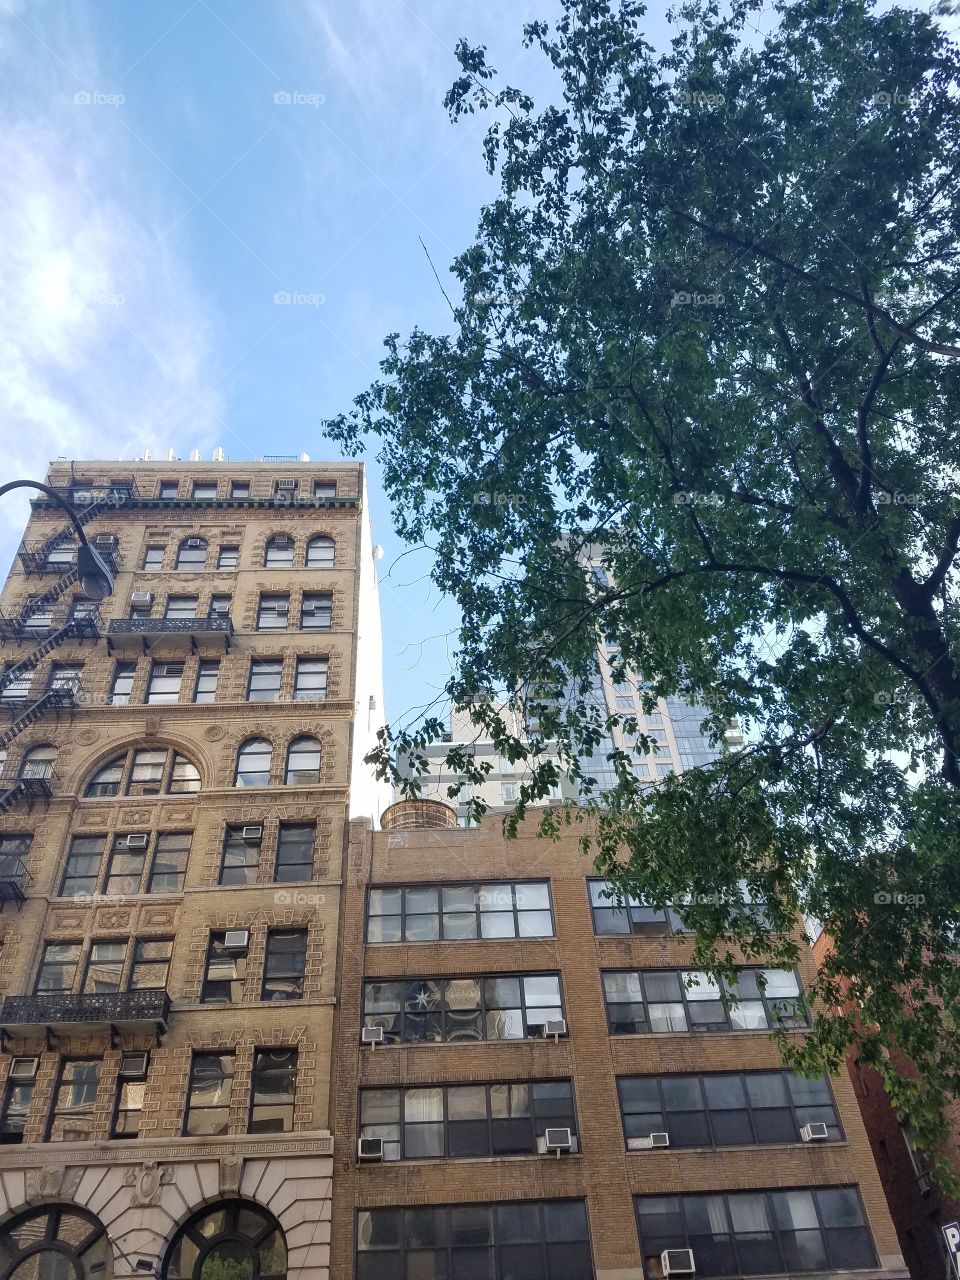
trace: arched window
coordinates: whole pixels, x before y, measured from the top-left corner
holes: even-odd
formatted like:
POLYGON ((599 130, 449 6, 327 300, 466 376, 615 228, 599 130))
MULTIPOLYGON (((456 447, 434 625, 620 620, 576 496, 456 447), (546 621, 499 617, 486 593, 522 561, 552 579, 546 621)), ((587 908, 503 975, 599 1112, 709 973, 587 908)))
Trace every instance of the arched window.
POLYGON ((284 569, 293 567, 294 549, 294 539, 288 535, 278 533, 268 540, 265 546, 264 561, 265 567, 284 569))
POLYGON ((50 744, 31 748, 24 756, 18 773, 21 778, 31 780, 46 780, 50 778, 53 768, 53 763, 58 750, 50 744))
POLYGON ((335 544, 333 539, 324 535, 319 535, 310 539, 307 545, 306 558, 306 567, 311 568, 333 568, 335 559, 335 544))
POLYGON ((238 752, 234 786, 239 787, 262 787, 269 786, 273 747, 269 740, 262 738, 252 738, 241 744, 238 752))
POLYGON ((163 1268, 163 1280, 284 1280, 287 1269, 287 1256, 284 1236, 279 1224, 271 1214, 250 1202, 232 1201, 209 1206, 183 1226, 174 1239, 163 1268))
POLYGON ((201 786, 200 772, 195 763, 184 755, 165 747, 140 747, 131 749, 112 758, 100 767, 89 780, 83 793, 85 798, 100 798, 117 796, 121 794, 147 797, 162 794, 179 794, 200 792, 201 786))
POLYGON ((101 1224, 89 1214, 75 1206, 47 1205, 22 1214, 8 1222, 0 1234, 0 1251, 3 1280, 91 1280, 109 1273, 111 1259, 108 1239, 101 1224))
POLYGON ((206 540, 200 537, 188 537, 181 542, 178 548, 176 563, 176 570, 196 570, 203 569, 206 562, 208 545, 206 540))
POLYGON ((288 749, 285 779, 286 784, 309 784, 318 783, 320 779, 321 743, 313 737, 298 737, 291 742, 288 749))

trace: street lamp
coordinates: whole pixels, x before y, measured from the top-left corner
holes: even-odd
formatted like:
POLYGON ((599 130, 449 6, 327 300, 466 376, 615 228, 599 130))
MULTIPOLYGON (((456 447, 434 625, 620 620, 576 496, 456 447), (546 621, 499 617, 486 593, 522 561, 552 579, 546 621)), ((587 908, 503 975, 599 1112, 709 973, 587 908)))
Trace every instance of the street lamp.
POLYGON ((70 519, 79 538, 77 568, 81 589, 86 597, 94 601, 100 601, 112 594, 114 586, 113 576, 103 557, 89 542, 77 514, 56 490, 45 484, 28 480, 16 480, 0 486, 0 497, 15 488, 28 487, 43 492, 65 511, 70 519))

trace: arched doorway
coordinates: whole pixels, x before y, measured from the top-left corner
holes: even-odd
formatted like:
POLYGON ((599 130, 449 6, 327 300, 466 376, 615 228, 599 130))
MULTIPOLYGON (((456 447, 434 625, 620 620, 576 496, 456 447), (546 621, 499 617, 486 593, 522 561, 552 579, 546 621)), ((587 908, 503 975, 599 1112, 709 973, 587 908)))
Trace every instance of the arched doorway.
MULTIPOLYGON (((285 1280, 287 1263, 285 1242, 282 1230, 276 1219, 264 1209, 245 1201, 230 1201, 207 1207, 192 1218, 178 1231, 168 1252, 163 1271, 164 1280, 285 1280)), ((31 1276, 17 1280, 34 1280, 31 1276)))

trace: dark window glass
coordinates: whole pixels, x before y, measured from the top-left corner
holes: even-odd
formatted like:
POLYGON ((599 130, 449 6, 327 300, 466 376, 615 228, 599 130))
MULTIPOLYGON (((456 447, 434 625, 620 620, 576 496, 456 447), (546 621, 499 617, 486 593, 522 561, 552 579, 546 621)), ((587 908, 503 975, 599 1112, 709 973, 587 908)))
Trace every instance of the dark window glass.
POLYGON ((184 886, 186 867, 192 840, 191 833, 161 833, 156 840, 148 888, 149 893, 160 893, 181 892, 184 886))
POLYGON ((201 991, 201 1002, 240 1004, 243 1000, 244 984, 247 968, 247 951, 226 948, 226 931, 215 931, 210 934, 204 978, 201 991))
POLYGON ((188 1136, 218 1136, 227 1133, 234 1071, 234 1055, 230 1053, 204 1053, 194 1052, 192 1062, 185 1111, 184 1134, 188 1136))
POLYGON ((454 1042, 534 1038, 543 1036, 545 1023, 564 1018, 559 978, 555 973, 431 979, 412 979, 366 982, 364 989, 364 1027, 383 1027, 387 1043, 454 1042))
POLYGON ((740 971, 736 982, 719 984, 706 973, 689 970, 606 971, 602 974, 610 1034, 625 1034, 762 1030, 778 1026, 807 1026, 800 999, 800 988, 795 974, 788 970, 765 970, 746 968, 740 971), (761 990, 761 974, 765 984, 761 990))
POLYGON ((495 939, 552 936, 554 931, 548 882, 493 882, 468 884, 403 886, 370 889, 367 919, 367 942, 495 939))
POLYGON ((276 882, 305 881, 313 879, 313 864, 316 829, 313 824, 285 824, 280 827, 277 847, 274 876, 276 882))
POLYGON ((297 1075, 297 1050, 293 1048, 256 1050, 251 1085, 251 1107, 248 1131, 252 1133, 292 1132, 297 1075))
POLYGON ((60 1071, 54 1093, 46 1137, 46 1141, 88 1141, 95 1137, 95 1108, 100 1066, 99 1060, 65 1058, 61 1062, 60 1071))
POLYGON ((59 896, 66 897, 90 897, 96 892, 101 866, 105 842, 104 836, 72 837, 59 896))
POLYGON ((269 930, 267 937, 262 994, 262 1000, 302 999, 307 947, 307 929, 297 930, 269 930))
POLYGON ((243 885, 257 883, 260 853, 260 839, 248 836, 245 840, 242 827, 235 827, 226 829, 223 848, 220 877, 220 885, 243 885))
POLYGON ((22 1142, 27 1119, 35 1089, 38 1059, 14 1058, 10 1060, 10 1067, 0 1109, 0 1144, 10 1144, 22 1142), (29 1076, 25 1075, 25 1068, 33 1073, 29 1076))

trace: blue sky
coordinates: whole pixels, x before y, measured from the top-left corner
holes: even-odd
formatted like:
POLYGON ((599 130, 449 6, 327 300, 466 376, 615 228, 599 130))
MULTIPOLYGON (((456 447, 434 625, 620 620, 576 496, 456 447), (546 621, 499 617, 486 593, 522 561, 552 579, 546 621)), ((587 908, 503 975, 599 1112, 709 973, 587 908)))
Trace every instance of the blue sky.
MULTIPOLYGON (((419 242, 421 236, 440 272, 470 240, 481 204, 495 192, 480 149, 486 113, 452 126, 440 102, 458 70, 452 50, 459 35, 485 44, 504 78, 542 97, 551 91, 542 57, 520 44, 522 22, 557 13, 552 0, 157 0, 0 0, 0 288, 0 402, 2 477, 41 477, 49 458, 164 456, 222 445, 232 459, 306 451, 315 459, 329 454, 318 423, 343 408, 373 378, 386 332, 446 328, 450 317, 419 242), (277 305, 279 292, 312 296, 311 303, 277 305)), ((381 562, 388 710, 397 719, 434 697, 446 674, 454 612, 428 587, 426 559, 403 559, 374 473, 372 503, 375 537, 387 550, 381 562)), ((11 560, 27 504, 8 497, 0 510, 0 554, 11 560)))

